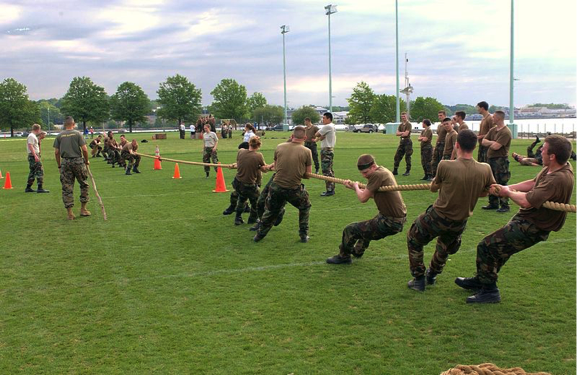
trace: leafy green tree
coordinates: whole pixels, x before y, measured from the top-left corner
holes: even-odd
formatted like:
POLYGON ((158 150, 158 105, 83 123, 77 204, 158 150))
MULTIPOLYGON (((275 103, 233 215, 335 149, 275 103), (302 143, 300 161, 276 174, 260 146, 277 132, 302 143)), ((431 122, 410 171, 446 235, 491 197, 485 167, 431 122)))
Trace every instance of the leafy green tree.
POLYGON ((419 122, 426 118, 434 122, 437 117, 439 111, 446 108, 438 101, 434 98, 428 97, 417 97, 415 101, 412 103, 410 112, 411 120, 419 122))
POLYGON ((141 87, 131 82, 123 82, 118 88, 116 93, 111 98, 111 114, 113 119, 120 121, 126 121, 129 127, 129 132, 132 133, 132 128, 134 124, 146 121, 146 116, 150 110, 150 102, 148 97, 144 92, 141 87))
POLYGON ((488 111, 491 113, 493 113, 498 110, 503 110, 501 111, 505 110, 505 108, 504 106, 500 106, 490 105, 488 111))
POLYGON ((292 113, 292 123, 296 125, 303 125, 306 117, 310 118, 313 124, 320 122, 320 116, 318 112, 314 108, 310 106, 303 106, 292 113))
POLYGON ((375 93, 366 82, 360 81, 353 90, 351 97, 347 99, 350 109, 348 117, 352 123, 368 123, 371 119, 371 109, 375 100, 375 93))
POLYGON ((267 105, 267 101, 263 94, 258 92, 254 92, 248 99, 247 102, 248 108, 251 114, 252 118, 252 119, 257 120, 255 116, 254 117, 254 112, 257 108, 261 108, 266 106, 267 105))
POLYGON ((94 84, 89 77, 74 77, 71 83, 69 89, 62 99, 61 112, 66 116, 72 116, 77 122, 81 122, 85 131, 86 123, 91 122, 96 124, 104 122, 109 119, 109 106, 108 97, 103 87, 94 84))
POLYGON ((10 133, 13 138, 14 134, 14 129, 19 128, 28 127, 34 123, 40 122, 40 111, 38 105, 34 102, 29 100, 26 86, 18 82, 12 78, 6 78, 0 85, 0 125, 10 127, 10 133))
POLYGON ((253 113, 257 122, 268 123, 272 123, 276 124, 281 123, 284 119, 284 107, 280 106, 266 105, 255 109, 253 113))
POLYGON ((59 108, 53 104, 57 102, 55 98, 54 100, 41 100, 37 102, 38 106, 39 106, 40 110, 41 121, 44 126, 48 128, 54 124, 63 124, 64 117, 61 112, 59 108))
POLYGON ((199 89, 185 77, 178 74, 167 78, 166 82, 161 83, 157 93, 159 97, 157 101, 161 107, 156 114, 164 119, 178 121, 178 126, 184 121, 194 121, 198 115, 202 112, 201 100, 202 96, 201 90, 199 89))
MULTIPOLYGON (((372 121, 376 123, 388 123, 396 121, 396 95, 389 95, 383 94, 381 95, 376 95, 373 105, 370 112, 372 121)), ((406 102, 402 99, 400 99, 400 108, 401 112, 406 111, 406 102)))
POLYGON ((214 100, 210 107, 211 112, 218 118, 234 119, 238 122, 240 122, 247 117, 248 113, 247 98, 247 92, 245 86, 239 84, 233 79, 224 79, 210 92, 214 100))

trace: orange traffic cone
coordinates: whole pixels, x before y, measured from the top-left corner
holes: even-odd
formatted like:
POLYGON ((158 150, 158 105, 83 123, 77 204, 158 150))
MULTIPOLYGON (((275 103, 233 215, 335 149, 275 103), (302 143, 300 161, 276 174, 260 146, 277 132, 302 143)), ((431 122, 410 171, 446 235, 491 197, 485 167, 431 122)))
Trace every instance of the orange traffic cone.
POLYGON ((5 184, 3 188, 4 189, 13 189, 11 182, 10 173, 11 172, 6 172, 6 179, 5 184))
POLYGON ((175 165, 175 167, 174 176, 171 178, 176 179, 181 179, 181 177, 179 167, 177 162, 175 165))
POLYGON ((226 186, 222 170, 220 166, 218 167, 217 168, 217 175, 215 191, 214 189, 213 192, 229 192, 227 191, 226 186))
POLYGON ((157 158, 155 158, 154 162, 154 166, 153 170, 159 170, 163 169, 161 167, 161 163, 159 159, 157 158))
POLYGON ((3 177, 0 169, 0 179, 1 179, 5 178, 3 177))

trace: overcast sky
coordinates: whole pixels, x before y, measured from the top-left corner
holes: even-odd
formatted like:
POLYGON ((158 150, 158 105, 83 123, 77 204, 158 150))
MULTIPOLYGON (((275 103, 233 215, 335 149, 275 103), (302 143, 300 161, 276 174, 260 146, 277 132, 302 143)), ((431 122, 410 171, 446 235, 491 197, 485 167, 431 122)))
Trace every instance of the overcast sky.
MULTIPOLYGON (((232 78, 246 86, 249 95, 256 91, 263 93, 271 104, 283 104, 282 38, 279 27, 286 23, 291 29, 286 36, 288 103, 291 108, 307 104, 328 105, 328 22, 323 8, 329 1, 157 0, 54 0, 0 1, 0 80, 11 77, 25 84, 32 99, 63 96, 74 76, 87 76, 113 94, 123 81, 132 81, 141 86, 151 99, 157 98, 158 85, 168 77, 177 73, 185 76, 202 90, 204 105, 212 103, 211 90, 224 78, 232 78)), ((510 0, 399 0, 399 41, 401 88, 404 82, 404 53, 408 52, 410 81, 414 89, 414 96, 433 96, 449 106, 460 103, 475 104, 482 100, 498 105, 509 105, 510 0)), ((516 0, 515 5, 515 78, 515 107, 537 102, 576 103, 577 8, 575 0, 516 0)), ((331 16, 332 33, 333 105, 346 105, 352 89, 360 81, 365 81, 378 93, 395 94, 395 0, 365 1, 335 0, 339 12, 331 16)))

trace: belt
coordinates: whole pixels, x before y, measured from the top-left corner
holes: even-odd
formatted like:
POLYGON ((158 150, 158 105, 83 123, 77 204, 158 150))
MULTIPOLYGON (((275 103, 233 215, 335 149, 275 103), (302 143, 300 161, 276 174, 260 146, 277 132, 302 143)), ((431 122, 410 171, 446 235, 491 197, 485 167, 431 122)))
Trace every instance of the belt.
POLYGON ((78 159, 82 159, 82 157, 80 156, 78 157, 61 157, 64 159, 71 160, 78 159))
POLYGON ((325 147, 323 148, 322 149, 322 150, 331 151, 335 150, 334 149, 333 147, 325 147))

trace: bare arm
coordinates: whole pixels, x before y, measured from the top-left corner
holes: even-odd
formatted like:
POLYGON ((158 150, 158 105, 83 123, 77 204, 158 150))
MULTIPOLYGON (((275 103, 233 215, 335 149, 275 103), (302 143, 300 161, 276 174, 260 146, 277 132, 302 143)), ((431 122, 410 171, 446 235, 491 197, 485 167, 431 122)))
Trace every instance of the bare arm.
POLYGON ((531 190, 534 186, 536 181, 532 180, 527 180, 513 185, 510 185, 509 188, 515 190, 522 192, 527 192, 531 190))
POLYGON ((504 197, 510 198, 512 200, 518 205, 523 208, 532 208, 531 204, 527 201, 526 196, 527 192, 520 192, 512 191, 509 186, 500 186, 498 192, 497 192, 499 196, 504 197))
POLYGON ((57 164, 57 166, 60 170, 61 164, 61 159, 60 152, 58 148, 55 148, 55 157, 57 164))
POLYGON ((312 174, 312 165, 308 165, 306 169, 306 173, 304 177, 302 178, 309 179, 308 174, 312 174))
POLYGON ((355 190, 357 197, 361 203, 367 202, 372 196, 373 198, 373 194, 370 190, 366 189, 362 189, 358 186, 358 182, 353 182, 349 180, 348 180, 344 183, 345 187, 346 187, 350 189, 355 190))
POLYGON ((86 145, 82 145, 81 147, 82 153, 84 157, 85 161, 85 164, 88 165, 90 164, 89 159, 87 147, 86 145))
POLYGON ((31 153, 34 157, 36 162, 40 161, 39 160, 39 159, 32 145, 30 144, 28 144, 28 148, 31 152, 31 153))

